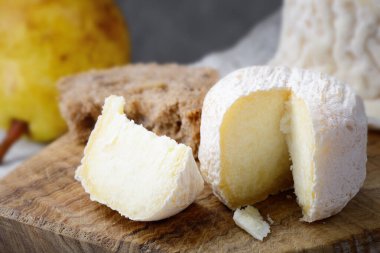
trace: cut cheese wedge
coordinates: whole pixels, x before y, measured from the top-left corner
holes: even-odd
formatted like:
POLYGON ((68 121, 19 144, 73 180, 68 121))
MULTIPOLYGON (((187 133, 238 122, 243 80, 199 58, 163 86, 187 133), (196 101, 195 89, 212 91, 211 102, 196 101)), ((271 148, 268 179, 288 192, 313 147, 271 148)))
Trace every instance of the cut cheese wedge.
POLYGON ((233 209, 252 204, 265 199, 269 195, 294 187, 297 198, 303 212, 303 220, 310 222, 328 217, 340 211, 359 190, 365 178, 367 131, 367 122, 362 101, 354 93, 351 88, 324 74, 303 70, 280 67, 251 67, 235 71, 218 82, 207 94, 203 106, 201 126, 201 139, 199 157, 203 176, 212 186, 214 193, 229 207, 233 209))
POLYGON ((268 223, 264 221, 258 210, 252 206, 246 206, 248 207, 236 209, 233 216, 233 219, 238 226, 247 232, 255 238, 261 241, 270 233, 270 227, 268 223))
POLYGON ((127 119, 123 111, 125 102, 122 97, 110 96, 105 101, 102 114, 99 118, 91 134, 80 166, 76 172, 76 177, 82 184, 86 192, 90 194, 91 200, 104 204, 117 211, 124 216, 133 220, 150 221, 163 219, 178 213, 192 203, 203 188, 204 182, 199 172, 190 148, 182 144, 178 144, 173 140, 165 136, 160 137, 127 119))

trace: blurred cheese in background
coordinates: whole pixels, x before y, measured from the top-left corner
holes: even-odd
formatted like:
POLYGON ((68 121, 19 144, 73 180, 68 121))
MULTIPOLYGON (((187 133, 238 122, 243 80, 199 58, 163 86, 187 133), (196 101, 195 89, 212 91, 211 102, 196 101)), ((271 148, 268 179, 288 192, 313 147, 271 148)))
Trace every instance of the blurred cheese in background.
POLYGON ((380 124, 380 0, 351 0, 337 1, 323 0, 315 1, 293 0, 285 0, 284 4, 281 37, 277 53, 270 64, 311 69, 333 75, 347 83, 364 99, 367 115, 371 124, 380 124))

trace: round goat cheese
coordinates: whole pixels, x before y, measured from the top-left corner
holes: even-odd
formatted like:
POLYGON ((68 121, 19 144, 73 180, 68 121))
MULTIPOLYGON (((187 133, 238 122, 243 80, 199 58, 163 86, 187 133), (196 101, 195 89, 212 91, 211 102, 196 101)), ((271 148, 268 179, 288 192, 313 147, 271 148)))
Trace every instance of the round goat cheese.
POLYGON ((207 94, 203 106, 201 125, 201 139, 199 153, 202 174, 220 200, 232 209, 253 204, 264 199, 269 195, 288 189, 293 186, 303 213, 303 220, 310 222, 328 217, 340 211, 359 190, 365 179, 366 167, 367 121, 362 101, 351 88, 333 78, 321 73, 283 67, 250 67, 235 71, 219 81, 207 94))

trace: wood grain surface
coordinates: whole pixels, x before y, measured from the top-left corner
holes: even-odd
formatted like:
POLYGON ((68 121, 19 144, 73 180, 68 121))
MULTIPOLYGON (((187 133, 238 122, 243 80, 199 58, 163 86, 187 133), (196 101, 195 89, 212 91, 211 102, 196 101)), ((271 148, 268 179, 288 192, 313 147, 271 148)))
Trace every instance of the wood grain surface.
POLYGON ((66 135, 29 160, 0 182, 0 252, 183 252, 284 252, 288 251, 337 252, 380 252, 380 133, 371 132, 369 136, 368 151, 367 178, 364 186, 355 198, 337 215, 328 219, 310 224, 299 221, 301 210, 297 205, 292 191, 283 192, 256 205, 265 218, 268 214, 274 223, 271 227, 271 234, 262 242, 257 241, 235 225, 232 219, 232 212, 218 201, 208 187, 193 205, 172 218, 156 222, 134 222, 120 216, 117 212, 90 200, 78 182, 73 179, 74 171, 79 163, 83 152, 83 146, 76 144, 72 137, 66 135))

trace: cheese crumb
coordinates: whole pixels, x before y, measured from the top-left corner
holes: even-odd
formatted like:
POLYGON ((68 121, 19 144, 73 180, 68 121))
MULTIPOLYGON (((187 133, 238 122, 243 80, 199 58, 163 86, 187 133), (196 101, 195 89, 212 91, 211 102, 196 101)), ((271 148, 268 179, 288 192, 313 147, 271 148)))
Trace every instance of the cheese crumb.
POLYGON ((238 209, 234 212, 233 218, 236 224, 241 228, 250 234, 256 239, 262 241, 270 232, 270 227, 268 223, 264 221, 258 210, 252 206, 247 206, 246 208, 242 208, 238 209))
POLYGON ((267 214, 267 218, 268 222, 272 225, 274 223, 273 219, 268 215, 270 214, 267 214))

